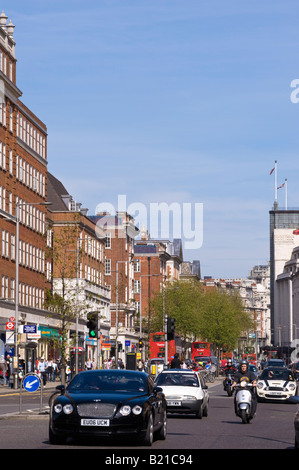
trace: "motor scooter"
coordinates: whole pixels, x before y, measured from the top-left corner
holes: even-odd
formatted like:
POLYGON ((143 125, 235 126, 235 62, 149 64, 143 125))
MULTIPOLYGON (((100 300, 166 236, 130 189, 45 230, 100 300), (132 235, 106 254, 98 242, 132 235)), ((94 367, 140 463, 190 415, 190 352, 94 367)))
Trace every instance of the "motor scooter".
POLYGON ((236 415, 242 419, 242 423, 245 424, 249 423, 253 418, 255 414, 253 407, 252 389, 253 385, 243 380, 240 384, 236 385, 235 406, 235 411, 236 415))

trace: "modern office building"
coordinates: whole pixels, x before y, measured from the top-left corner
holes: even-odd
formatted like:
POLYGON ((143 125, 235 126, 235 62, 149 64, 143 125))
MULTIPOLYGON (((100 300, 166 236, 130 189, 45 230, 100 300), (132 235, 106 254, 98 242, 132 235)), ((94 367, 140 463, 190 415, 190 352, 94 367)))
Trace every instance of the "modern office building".
MULTIPOLYGON (((274 346, 278 346, 282 345, 282 333, 284 340, 284 344, 287 345, 291 342, 292 338, 291 332, 294 331, 293 319, 290 315, 288 304, 281 305, 281 288, 282 276, 284 272, 284 277, 289 274, 285 267, 287 262, 291 260, 293 251, 299 244, 299 236, 295 233, 299 226, 299 210, 279 210, 277 204, 274 204, 274 208, 269 212, 270 216, 270 285, 271 325, 271 341, 274 346)), ((288 294, 292 297, 291 289, 288 294)))

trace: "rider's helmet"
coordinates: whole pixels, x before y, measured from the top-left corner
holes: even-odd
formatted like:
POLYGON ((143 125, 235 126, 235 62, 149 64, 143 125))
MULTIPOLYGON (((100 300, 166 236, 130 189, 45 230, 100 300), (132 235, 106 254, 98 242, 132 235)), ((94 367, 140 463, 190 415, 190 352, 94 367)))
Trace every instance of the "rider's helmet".
POLYGON ((231 367, 232 365, 232 359, 229 358, 227 361, 227 366, 231 367))
POLYGON ((240 363, 240 367, 245 364, 247 369, 248 369, 248 361, 245 359, 243 359, 240 363))

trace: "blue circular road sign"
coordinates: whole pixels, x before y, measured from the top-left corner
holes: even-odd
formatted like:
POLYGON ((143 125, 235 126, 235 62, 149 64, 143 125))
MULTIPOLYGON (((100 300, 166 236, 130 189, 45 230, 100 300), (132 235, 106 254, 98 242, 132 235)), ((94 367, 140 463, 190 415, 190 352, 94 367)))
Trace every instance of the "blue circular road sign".
POLYGON ((39 389, 40 384, 40 380, 38 376, 34 374, 33 374, 25 376, 23 381, 23 385, 25 390, 29 392, 34 392, 39 389))

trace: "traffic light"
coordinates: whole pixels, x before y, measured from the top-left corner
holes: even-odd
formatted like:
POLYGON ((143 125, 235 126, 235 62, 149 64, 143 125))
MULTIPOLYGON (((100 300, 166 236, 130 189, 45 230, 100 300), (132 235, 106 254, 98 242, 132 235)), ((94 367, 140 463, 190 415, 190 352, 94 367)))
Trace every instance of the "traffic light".
POLYGON ((168 317, 167 320, 167 340, 174 340, 175 336, 175 319, 170 317, 168 317))
POLYGON ((87 325, 89 332, 89 337, 92 338, 97 339, 98 337, 98 322, 97 315, 95 314, 90 314, 88 318, 87 325))
POLYGON ((143 345, 143 341, 141 337, 139 340, 139 349, 142 349, 144 344, 143 345))

